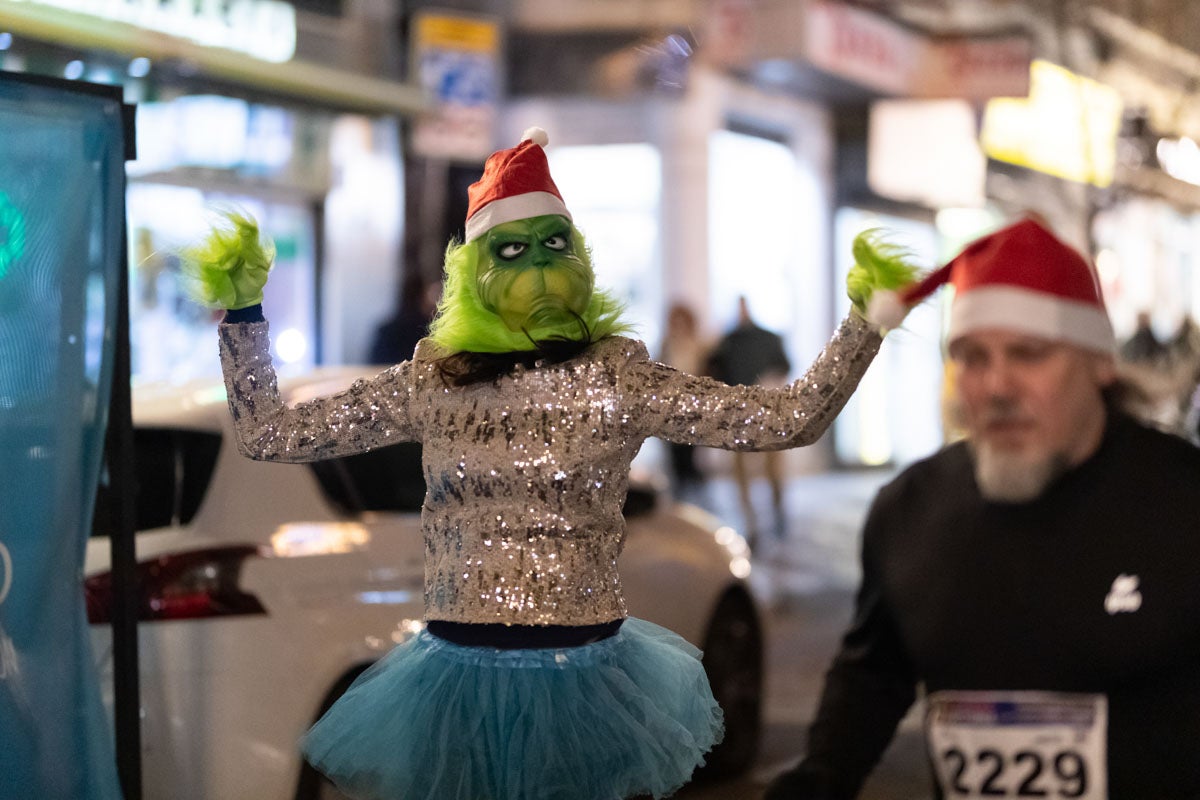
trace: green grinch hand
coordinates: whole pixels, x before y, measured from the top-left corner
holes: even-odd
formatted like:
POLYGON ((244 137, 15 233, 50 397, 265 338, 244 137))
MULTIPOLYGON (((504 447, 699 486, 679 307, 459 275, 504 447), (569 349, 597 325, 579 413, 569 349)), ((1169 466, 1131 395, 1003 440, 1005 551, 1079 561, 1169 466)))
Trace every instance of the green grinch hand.
MULTIPOLYGON (((878 307, 878 302, 872 304, 872 299, 881 300, 883 295, 894 297, 897 291, 916 282, 920 277, 918 268, 911 262, 911 253, 898 245, 884 241, 882 229, 875 228, 865 231, 856 236, 852 245, 854 264, 847 275, 847 292, 856 311, 861 315, 875 320, 877 315, 873 311, 868 314, 868 307, 878 307)), ((895 327, 903 317, 902 311, 898 321, 894 315, 886 317, 885 327, 895 327)))
POLYGON ((224 211, 221 219, 211 230, 205 240, 181 253, 186 291, 193 301, 210 308, 237 310, 260 304, 263 299, 263 289, 275 258, 275 248, 271 240, 260 232, 257 222, 247 214, 235 211, 224 211))

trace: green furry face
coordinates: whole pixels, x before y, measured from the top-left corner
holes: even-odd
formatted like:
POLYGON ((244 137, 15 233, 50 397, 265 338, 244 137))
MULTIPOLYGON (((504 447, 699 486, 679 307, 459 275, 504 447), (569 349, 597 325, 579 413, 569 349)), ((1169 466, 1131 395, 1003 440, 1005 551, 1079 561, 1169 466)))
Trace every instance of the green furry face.
POLYGON ((477 291, 483 308, 497 315, 510 331, 531 331, 567 325, 582 316, 588 306, 593 287, 593 273, 585 247, 575 241, 571 224, 566 218, 558 215, 547 215, 496 225, 480 239, 480 258, 477 269, 477 291))
MULTIPOLYGON (((570 227, 569 250, 586 271, 589 298, 580 318, 573 317, 565 324, 526 330, 510 330, 495 310, 487 308, 481 295, 492 287, 485 289, 479 275, 495 268, 496 291, 504 281, 503 271, 508 262, 494 264, 488 249, 488 236, 484 235, 465 244, 451 243, 447 248, 444 267, 445 279, 442 298, 430 329, 430 338, 447 353, 500 353, 535 350, 538 340, 597 341, 608 336, 631 332, 631 327, 622 321, 623 304, 608 292, 595 288, 590 255, 584 235, 576 228, 570 227)), ((517 223, 519 230, 529 231, 535 218, 517 223)), ((548 237, 538 240, 543 245, 548 237)), ((506 253, 515 254, 514 248, 506 253)))

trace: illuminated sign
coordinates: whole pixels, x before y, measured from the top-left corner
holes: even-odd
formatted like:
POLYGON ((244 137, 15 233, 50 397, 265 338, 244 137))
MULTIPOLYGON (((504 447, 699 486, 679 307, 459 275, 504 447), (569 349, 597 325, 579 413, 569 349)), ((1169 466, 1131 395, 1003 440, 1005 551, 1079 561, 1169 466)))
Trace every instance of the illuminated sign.
MULTIPOLYGON (((959 98, 977 100, 1027 93, 1032 45, 1023 34, 988 37, 945 36, 925 37, 883 16, 839 2, 790 3, 789 7, 803 17, 802 60, 833 74, 892 95, 927 98, 959 98)), ((790 32, 791 27, 779 20, 778 29, 790 32)))
POLYGON ((1159 140, 1156 146, 1156 157, 1163 171, 1176 179, 1200 186, 1200 147, 1192 138, 1185 137, 1177 139, 1164 138, 1159 140))
POLYGON ((1050 62, 1036 60, 1031 63, 1029 96, 1025 98, 999 98, 988 102, 985 112, 981 140, 986 155, 998 160, 1015 164, 1070 180, 1106 187, 1112 183, 1116 159, 1116 145, 1123 109, 1122 100, 1115 89, 1080 76, 1050 62))
POLYGON ((0 192, 0 279, 4 278, 10 267, 23 255, 25 243, 25 229, 23 216, 17 208, 13 206, 4 193, 0 192))
POLYGON ((170 35, 206 46, 232 50, 274 63, 286 62, 294 56, 296 43, 295 7, 280 0, 220 0, 176 2, 162 2, 158 0, 0 0, 0 22, 5 6, 47 7, 87 17, 126 24, 147 30, 170 35))
POLYGON ((982 207, 985 201, 986 158, 979 146, 975 114, 971 105, 965 100, 882 100, 872 104, 869 115, 867 176, 870 187, 879 195, 897 200, 918 202, 932 208, 963 207, 982 207))

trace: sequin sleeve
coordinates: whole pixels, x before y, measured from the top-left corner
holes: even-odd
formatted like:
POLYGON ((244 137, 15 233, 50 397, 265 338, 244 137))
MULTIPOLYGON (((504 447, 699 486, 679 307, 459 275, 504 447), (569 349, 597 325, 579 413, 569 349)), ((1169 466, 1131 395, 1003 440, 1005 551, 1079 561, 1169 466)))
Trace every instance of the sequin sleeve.
POLYGON ((853 313, 842 321, 841 325, 803 377, 785 387, 731 386, 711 378, 694 376, 655 361, 632 359, 624 374, 625 392, 640 410, 643 435, 658 436, 672 442, 695 444, 734 450, 775 450, 807 445, 816 441, 825 431, 853 393, 883 340, 874 327, 853 313))
POLYGON ((267 322, 224 324, 219 326, 220 356, 240 453, 253 459, 273 461, 304 462, 357 453, 397 442, 419 440, 419 429, 410 419, 411 361, 391 367, 369 380, 357 380, 346 390, 288 407, 281 401, 270 355, 267 322))

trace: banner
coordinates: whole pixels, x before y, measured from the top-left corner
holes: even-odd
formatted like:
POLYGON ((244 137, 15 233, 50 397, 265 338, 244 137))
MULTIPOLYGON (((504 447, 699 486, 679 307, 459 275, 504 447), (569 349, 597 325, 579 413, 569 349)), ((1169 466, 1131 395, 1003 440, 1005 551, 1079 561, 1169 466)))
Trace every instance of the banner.
POLYGON ((0 798, 7 800, 117 800, 120 796, 108 722, 100 701, 81 587, 81 572, 100 466, 111 382, 117 290, 125 259, 123 250, 124 150, 121 103, 110 94, 22 80, 0 72, 0 798))

